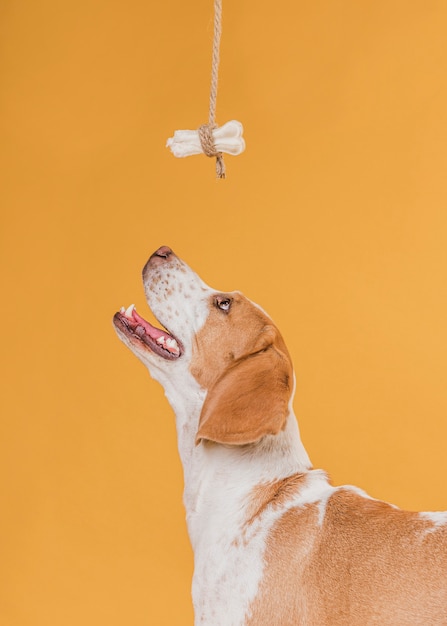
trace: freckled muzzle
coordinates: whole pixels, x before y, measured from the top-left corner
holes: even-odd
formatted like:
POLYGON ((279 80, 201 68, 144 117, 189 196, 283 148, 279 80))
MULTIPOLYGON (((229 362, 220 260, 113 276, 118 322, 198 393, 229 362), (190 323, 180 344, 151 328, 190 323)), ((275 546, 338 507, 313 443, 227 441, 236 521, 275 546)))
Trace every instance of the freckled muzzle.
POLYGON ((157 267, 164 266, 166 262, 170 261, 175 258, 177 258, 172 249, 167 246, 161 246, 152 254, 145 265, 143 269, 143 280, 147 281, 146 280, 148 275, 150 271, 157 267))
MULTIPOLYGON (((137 313, 134 305, 130 305, 127 309, 123 307, 114 316, 113 321, 116 328, 121 333, 129 340, 131 344, 148 350, 167 360, 175 360, 181 357, 183 353, 183 347, 181 341, 170 332, 154 326, 137 313)), ((170 247, 163 246, 153 253, 144 267, 143 272, 143 278, 146 285, 149 274, 159 267, 176 258, 170 247)))

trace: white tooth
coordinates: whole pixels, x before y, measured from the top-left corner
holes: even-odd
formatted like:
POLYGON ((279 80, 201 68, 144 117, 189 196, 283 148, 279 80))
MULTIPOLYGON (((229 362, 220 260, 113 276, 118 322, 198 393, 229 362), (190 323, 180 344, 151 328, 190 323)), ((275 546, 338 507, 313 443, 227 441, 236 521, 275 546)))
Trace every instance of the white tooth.
POLYGON ((164 336, 161 336, 157 338, 156 341, 159 344, 163 344, 165 343, 165 339, 164 336))
POLYGON ((120 313, 123 314, 124 314, 126 309, 125 308, 123 305, 120 309, 120 313))
POLYGON ((132 314, 135 307, 134 303, 133 305, 132 303, 127 309, 125 312, 125 316, 131 319, 132 318, 132 314))
POLYGON ((180 351, 177 343, 175 339, 173 338, 171 338, 166 340, 166 346, 172 354, 179 354, 180 351))

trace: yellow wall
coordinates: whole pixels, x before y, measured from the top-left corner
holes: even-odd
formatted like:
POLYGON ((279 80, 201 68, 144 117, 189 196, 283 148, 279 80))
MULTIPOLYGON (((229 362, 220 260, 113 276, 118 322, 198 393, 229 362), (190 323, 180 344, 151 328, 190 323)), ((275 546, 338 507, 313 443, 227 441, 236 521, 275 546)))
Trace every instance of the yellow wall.
POLYGON ((228 180, 216 182, 213 162, 202 156, 177 161, 163 146, 175 128, 193 128, 206 121, 212 33, 212 1, 5 0, 0 8, 1 74, 1 218, 3 391, 1 397, 0 623, 5 626, 131 626, 193 624, 189 592, 192 563, 181 502, 182 480, 172 416, 161 389, 114 335, 110 319, 117 308, 134 302, 145 313, 140 270, 150 252, 168 243, 211 284, 220 290, 240 289, 270 312, 283 332, 296 364, 298 390, 295 404, 302 435, 315 466, 327 468, 335 483, 350 482, 405 508, 447 509, 447 392, 445 383, 447 336, 447 82, 447 5, 443 0, 225 2, 218 121, 236 118, 244 122, 247 150, 241 157, 227 158, 228 180))

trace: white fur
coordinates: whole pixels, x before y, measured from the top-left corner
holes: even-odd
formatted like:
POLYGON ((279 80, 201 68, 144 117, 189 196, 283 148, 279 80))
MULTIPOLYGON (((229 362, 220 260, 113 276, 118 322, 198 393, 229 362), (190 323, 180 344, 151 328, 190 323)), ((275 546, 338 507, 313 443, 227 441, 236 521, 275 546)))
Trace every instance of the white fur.
POLYGON ((447 511, 438 511, 434 512, 423 512, 419 513, 420 517, 425 520, 433 522, 433 529, 430 529, 431 532, 436 530, 438 528, 444 526, 447 522, 447 511))

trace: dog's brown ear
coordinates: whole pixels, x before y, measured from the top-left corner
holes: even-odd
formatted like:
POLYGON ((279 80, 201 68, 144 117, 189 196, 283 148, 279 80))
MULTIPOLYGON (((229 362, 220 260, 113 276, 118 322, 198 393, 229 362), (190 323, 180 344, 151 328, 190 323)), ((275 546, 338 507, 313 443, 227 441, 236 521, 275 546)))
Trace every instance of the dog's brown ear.
POLYGON ((256 442, 264 436, 277 434, 284 428, 288 412, 288 405, 292 390, 292 369, 289 357, 272 345, 265 349, 240 359, 224 372, 210 389, 203 406, 196 438, 197 444, 204 440, 225 444, 242 445, 256 442))

